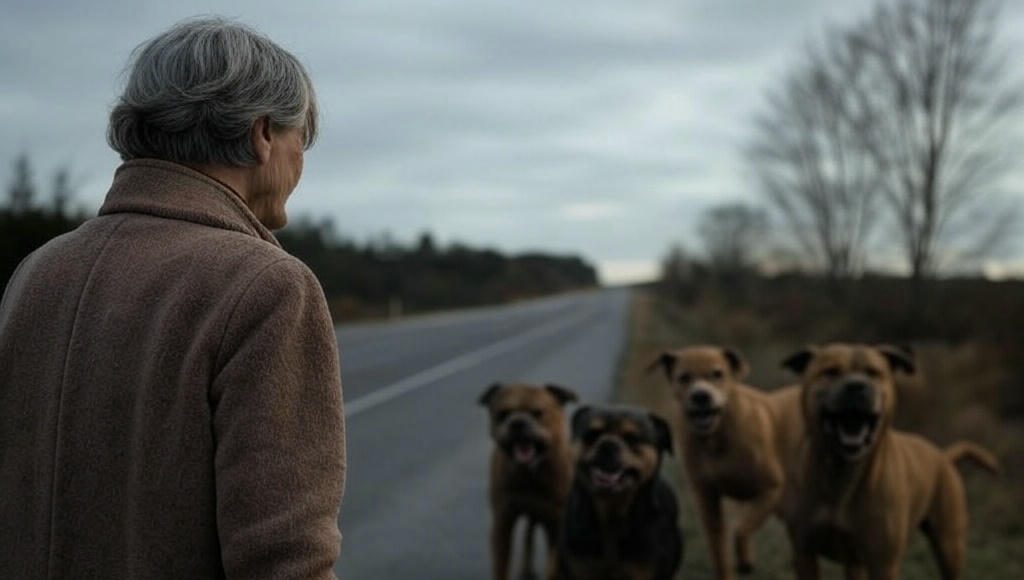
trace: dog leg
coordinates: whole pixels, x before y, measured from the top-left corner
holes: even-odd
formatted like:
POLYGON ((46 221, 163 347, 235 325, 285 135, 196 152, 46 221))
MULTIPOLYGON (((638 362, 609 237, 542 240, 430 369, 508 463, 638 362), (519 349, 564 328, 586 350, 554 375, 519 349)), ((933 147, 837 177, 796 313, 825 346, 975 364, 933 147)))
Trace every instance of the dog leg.
POLYGON ((938 564, 943 580, 959 580, 962 576, 965 559, 968 522, 966 496, 962 481, 954 466, 951 464, 942 468, 933 502, 925 521, 921 527, 928 540, 938 564))
POLYGON ((557 552, 552 547, 552 550, 549 554, 545 575, 546 580, 559 580, 559 568, 557 552))
POLYGON ((816 556, 812 554, 796 554, 794 560, 794 566, 798 580, 819 580, 820 574, 818 561, 816 556))
POLYGON ((899 560, 877 568, 870 570, 868 577, 872 580, 899 580, 899 560))
POLYGON ((737 570, 742 574, 750 574, 753 570, 753 556, 751 546, 751 537, 764 523, 774 511, 782 494, 782 487, 778 486, 764 493, 753 502, 747 505, 742 519, 736 531, 735 540, 735 548, 737 564, 737 570))
POLYGON ((922 527, 937 563, 943 580, 957 580, 961 577, 965 554, 964 539, 948 532, 940 533, 931 522, 925 522, 922 527))
POLYGON ((494 580, 508 580, 513 528, 516 518, 506 513, 496 514, 492 525, 491 536, 493 575, 494 580))
POLYGON ((699 488, 696 494, 701 518, 706 534, 716 580, 733 580, 732 571, 728 563, 728 555, 726 547, 726 539, 721 497, 714 490, 706 488, 699 488))
POLYGON ((534 572, 534 550, 536 521, 527 515, 526 520, 523 544, 522 563, 519 576, 520 580, 538 580, 534 572))
POLYGON ((940 573, 943 580, 958 580, 961 576, 964 558, 964 550, 960 541, 944 541, 944 538, 940 538, 936 532, 932 531, 931 533, 926 532, 932 552, 937 562, 940 573))
POLYGON ((548 564, 547 569, 544 574, 546 580, 558 580, 558 548, 553 545, 548 549, 548 564))
POLYGON ((793 552, 792 556, 794 569, 798 580, 819 580, 820 576, 819 566, 817 556, 801 545, 798 534, 792 526, 787 525, 787 532, 793 552))

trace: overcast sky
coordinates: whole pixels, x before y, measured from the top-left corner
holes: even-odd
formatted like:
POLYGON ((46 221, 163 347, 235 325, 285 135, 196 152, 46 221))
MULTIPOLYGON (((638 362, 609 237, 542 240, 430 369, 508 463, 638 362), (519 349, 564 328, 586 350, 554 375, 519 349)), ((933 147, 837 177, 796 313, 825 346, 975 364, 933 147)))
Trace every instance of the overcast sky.
MULTIPOLYGON (((199 14, 220 14, 251 24, 297 55, 310 69, 323 107, 322 138, 306 159, 304 177, 288 206, 292 220, 304 214, 332 218, 341 234, 361 239, 387 232, 400 241, 410 241, 427 229, 441 242, 460 241, 512 251, 539 250, 580 254, 599 266, 605 280, 618 281, 652 274, 658 259, 674 240, 698 249, 695 222, 702 208, 725 201, 758 197, 740 154, 765 91, 799 58, 810 36, 864 15, 873 3, 866 0, 585 0, 399 0, 172 2, 0 0, 0 181, 9 182, 11 161, 21 150, 29 153, 46 188, 54 166, 70 165, 80 203, 96 211, 119 161, 103 140, 107 115, 122 81, 121 72, 132 48, 181 19, 199 14)), ((1013 55, 1024 49, 1024 2, 1010 1, 1004 11, 1002 35, 1013 55)), ((1009 177, 1004 187, 1024 191, 1021 171, 1009 177)), ((1024 118, 1013 125, 1024 136, 1024 118)))

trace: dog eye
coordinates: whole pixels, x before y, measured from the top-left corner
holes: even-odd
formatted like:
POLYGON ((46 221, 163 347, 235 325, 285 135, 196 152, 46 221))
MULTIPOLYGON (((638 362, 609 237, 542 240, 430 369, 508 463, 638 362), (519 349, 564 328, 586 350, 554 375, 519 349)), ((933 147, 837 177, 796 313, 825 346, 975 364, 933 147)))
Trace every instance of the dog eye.
POLYGON ((589 446, 595 442, 600 436, 600 431, 595 429, 588 429, 583 435, 582 439, 583 443, 589 446))
POLYGON ((623 439, 627 445, 635 449, 641 442, 640 438, 635 434, 630 433, 623 436, 623 439))
POLYGON ((541 419, 543 415, 543 411, 538 409, 535 409, 530 411, 531 416, 536 419, 541 419))
POLYGON ((873 367, 869 367, 865 369, 865 373, 868 377, 876 379, 881 377, 882 375, 881 371, 877 368, 873 367))
POLYGON ((716 369, 712 371, 710 376, 714 380, 718 380, 723 379, 724 375, 723 371, 719 369, 716 369))
POLYGON ((689 373, 684 373, 679 376, 679 382, 683 384, 687 384, 691 382, 692 380, 692 375, 689 373))
POLYGON ((498 422, 502 422, 503 421, 508 417, 510 413, 507 411, 500 411, 498 412, 497 412, 495 417, 498 422))

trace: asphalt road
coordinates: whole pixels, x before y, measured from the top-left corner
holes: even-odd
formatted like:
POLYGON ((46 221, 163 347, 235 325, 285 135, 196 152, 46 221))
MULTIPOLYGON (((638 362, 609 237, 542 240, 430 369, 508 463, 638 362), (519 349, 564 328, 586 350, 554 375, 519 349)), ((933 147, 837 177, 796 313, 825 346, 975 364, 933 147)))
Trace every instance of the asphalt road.
POLYGON ((611 394, 616 366, 625 341, 629 291, 617 289, 557 297, 515 305, 418 318, 406 322, 340 327, 338 332, 348 429, 348 480, 340 521, 343 538, 341 557, 336 569, 342 580, 481 580, 489 577, 487 482, 490 447, 485 409, 477 405, 477 397, 494 381, 554 382, 577 389, 585 401, 606 401, 611 394))

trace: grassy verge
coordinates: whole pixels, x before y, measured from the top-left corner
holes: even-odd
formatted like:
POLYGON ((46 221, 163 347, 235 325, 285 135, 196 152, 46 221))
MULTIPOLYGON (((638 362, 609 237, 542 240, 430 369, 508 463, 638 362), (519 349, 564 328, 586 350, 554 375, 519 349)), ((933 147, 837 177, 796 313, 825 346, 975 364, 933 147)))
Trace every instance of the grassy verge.
MULTIPOLYGON (((919 349, 919 360, 926 372, 927 389, 914 404, 913 412, 903 413, 904 422, 941 444, 965 437, 987 446, 1004 461, 1005 474, 997 478, 968 468, 963 471, 972 519, 965 578, 1024 579, 1024 461, 1024 427, 1000 420, 993 403, 1000 377, 982 350, 975 346, 947 347, 929 344, 919 349)), ((631 312, 628 346, 619 371, 617 397, 620 402, 639 405, 657 411, 679 428, 679 421, 662 376, 645 372, 645 367, 662 348, 701 343, 722 343, 736 346, 743 351, 752 367, 751 384, 770 389, 793 381, 779 369, 779 361, 798 345, 773 335, 766 324, 747 315, 738 316, 711 308, 697 308, 687 311, 657 298, 651 292, 635 291, 631 312)), ((664 473, 678 488, 686 546, 681 578, 696 579, 712 578, 708 551, 688 487, 683 483, 680 463, 673 458, 666 463, 664 473)), ((757 570, 747 578, 765 580, 792 578, 789 547, 781 524, 773 519, 756 535, 757 570)), ((902 579, 919 580, 938 578, 938 571, 921 535, 917 533, 903 567, 902 579)), ((823 577, 830 580, 842 578, 841 569, 826 563, 823 577)))

